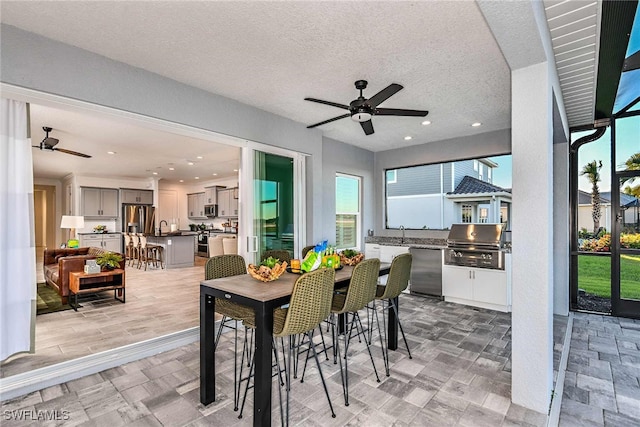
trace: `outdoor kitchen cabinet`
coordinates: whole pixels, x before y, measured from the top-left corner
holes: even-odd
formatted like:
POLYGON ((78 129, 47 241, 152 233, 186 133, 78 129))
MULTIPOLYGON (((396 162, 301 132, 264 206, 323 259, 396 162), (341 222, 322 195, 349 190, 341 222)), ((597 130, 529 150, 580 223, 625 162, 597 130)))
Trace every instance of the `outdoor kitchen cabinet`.
POLYGON ((504 270, 481 268, 476 268, 448 265, 442 265, 442 291, 445 301, 464 304, 506 312, 511 312, 511 303, 510 256, 506 261, 508 267, 504 270))
POLYGON ((365 259, 374 258, 379 258, 382 263, 391 263, 394 257, 400 254, 409 252, 409 246, 396 246, 375 244, 369 243, 365 243, 365 259))

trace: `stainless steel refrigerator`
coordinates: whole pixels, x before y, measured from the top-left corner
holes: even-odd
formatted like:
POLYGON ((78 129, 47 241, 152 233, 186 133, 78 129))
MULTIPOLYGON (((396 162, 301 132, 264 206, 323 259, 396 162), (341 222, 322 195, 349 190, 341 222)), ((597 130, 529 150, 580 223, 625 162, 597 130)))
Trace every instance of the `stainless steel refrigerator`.
POLYGON ((143 205, 123 204, 122 207, 123 211, 122 218, 122 232, 128 232, 137 233, 154 234, 155 230, 155 208, 150 205, 143 205))

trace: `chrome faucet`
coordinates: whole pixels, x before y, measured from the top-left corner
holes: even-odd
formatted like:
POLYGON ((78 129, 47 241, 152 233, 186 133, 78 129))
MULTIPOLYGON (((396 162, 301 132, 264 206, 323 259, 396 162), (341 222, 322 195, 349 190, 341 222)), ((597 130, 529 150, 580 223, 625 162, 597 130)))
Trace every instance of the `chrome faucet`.
POLYGON ((162 231, 162 225, 163 221, 168 227, 168 224, 166 220, 161 220, 159 224, 159 230, 161 235, 162 231))
POLYGON ((405 227, 402 225, 401 224, 399 228, 402 232, 401 244, 405 243, 404 242, 405 236, 405 227))

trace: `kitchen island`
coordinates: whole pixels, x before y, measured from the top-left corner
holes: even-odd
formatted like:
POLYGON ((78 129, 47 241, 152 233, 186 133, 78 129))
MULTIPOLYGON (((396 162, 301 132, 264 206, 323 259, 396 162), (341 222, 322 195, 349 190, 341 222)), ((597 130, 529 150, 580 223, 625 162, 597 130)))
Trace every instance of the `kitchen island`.
POLYGON ((180 232, 176 233, 164 233, 147 236, 147 243, 163 247, 163 261, 167 269, 173 268, 193 267, 195 258, 194 249, 195 240, 197 237, 197 232, 180 232))

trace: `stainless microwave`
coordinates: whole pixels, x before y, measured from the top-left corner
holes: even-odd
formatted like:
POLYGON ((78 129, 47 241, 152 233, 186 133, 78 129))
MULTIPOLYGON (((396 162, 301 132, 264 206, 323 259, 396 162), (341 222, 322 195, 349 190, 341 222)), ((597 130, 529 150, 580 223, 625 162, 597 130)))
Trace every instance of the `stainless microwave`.
POLYGON ((214 204, 212 205, 205 205, 204 208, 205 215, 209 218, 213 218, 218 216, 218 206, 214 204))

